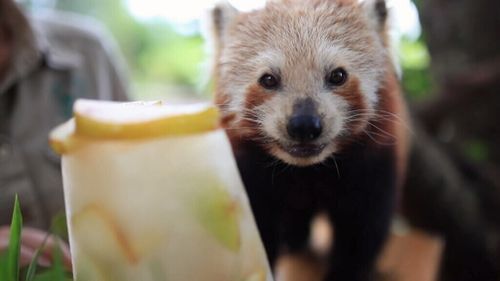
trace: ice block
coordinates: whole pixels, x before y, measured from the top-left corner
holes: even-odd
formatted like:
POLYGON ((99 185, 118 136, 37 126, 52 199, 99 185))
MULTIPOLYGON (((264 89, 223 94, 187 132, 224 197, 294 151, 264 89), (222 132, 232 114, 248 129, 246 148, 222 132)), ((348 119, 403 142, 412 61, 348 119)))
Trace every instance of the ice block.
POLYGON ((219 126, 217 110, 211 104, 167 105, 160 102, 121 103, 78 100, 74 107, 74 118, 53 130, 50 137, 51 146, 62 155, 62 168, 66 209, 75 281, 249 281, 272 280, 264 249, 225 133, 219 126))

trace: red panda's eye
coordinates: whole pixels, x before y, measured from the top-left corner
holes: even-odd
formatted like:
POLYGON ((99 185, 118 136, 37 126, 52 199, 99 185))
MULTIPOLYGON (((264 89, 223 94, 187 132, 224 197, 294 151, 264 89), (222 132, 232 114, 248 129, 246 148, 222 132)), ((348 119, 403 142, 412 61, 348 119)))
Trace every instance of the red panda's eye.
POLYGON ((280 78, 270 74, 264 74, 259 80, 259 84, 266 89, 271 90, 275 90, 280 87, 280 78))
POLYGON ((347 80, 347 72, 342 68, 337 68, 330 73, 327 79, 328 84, 329 84, 332 86, 340 86, 344 84, 347 80))

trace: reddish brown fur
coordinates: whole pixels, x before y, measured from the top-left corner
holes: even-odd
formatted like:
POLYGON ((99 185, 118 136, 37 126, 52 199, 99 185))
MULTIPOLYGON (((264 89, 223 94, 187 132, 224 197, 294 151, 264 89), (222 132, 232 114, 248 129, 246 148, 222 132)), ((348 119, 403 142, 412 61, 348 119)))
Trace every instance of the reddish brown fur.
POLYGON ((388 117, 384 124, 381 124, 382 128, 392 136, 393 142, 395 142, 397 175, 398 177, 397 182, 399 187, 402 185, 405 177, 408 153, 410 145, 409 129, 410 123, 409 118, 405 102, 396 76, 392 74, 388 74, 385 80, 385 84, 380 93, 381 100, 380 101, 380 109, 393 113, 396 117, 388 117))
POLYGON ((273 94, 263 89, 260 85, 256 84, 249 87, 246 93, 245 102, 245 108, 248 109, 252 109, 259 106, 263 104, 271 98, 273 94))
POLYGON ((259 137, 261 129, 259 128, 259 124, 256 116, 251 113, 253 109, 263 104, 272 97, 272 94, 265 90, 259 85, 256 84, 249 87, 246 93, 245 98, 245 102, 244 107, 246 111, 242 113, 243 118, 239 121, 238 127, 240 128, 240 136, 250 139, 254 139, 259 137))
MULTIPOLYGON (((263 104, 271 98, 273 94, 265 90, 259 85, 256 84, 249 87, 245 95, 244 109, 247 111, 239 113, 242 117, 238 118, 238 114, 234 113, 226 113, 222 118, 221 125, 228 130, 228 135, 233 139, 238 139, 238 140, 259 138, 261 129, 258 127, 260 126, 256 116, 251 113, 253 109, 263 104)), ((219 94, 218 97, 222 97, 219 94)))
MULTIPOLYGON (((407 157, 410 144, 409 131, 409 119, 407 110, 396 75, 391 66, 385 77, 384 82, 378 92, 379 101, 374 111, 373 117, 369 119, 361 118, 349 123, 348 127, 357 140, 364 139, 375 149, 382 146, 393 146, 395 151, 397 175, 397 185, 400 189, 405 178, 406 170, 407 157), (368 126, 365 128, 367 122, 369 122, 368 126), (355 131, 364 129, 364 131, 355 131)), ((348 84, 343 86, 342 91, 335 91, 349 102, 350 110, 366 109, 364 101, 359 94, 359 81, 353 80, 348 84)), ((340 140, 339 147, 343 148, 348 146, 353 140, 352 135, 349 138, 340 140)))
MULTIPOLYGON (((360 81, 354 78, 349 80, 347 84, 342 86, 340 89, 334 91, 333 93, 342 97, 349 103, 349 112, 356 111, 351 116, 357 115, 357 113, 363 113, 367 110, 367 106, 360 89, 360 81)), ((347 127, 349 132, 356 135, 360 133, 366 124, 367 118, 365 114, 361 116, 356 118, 352 121, 348 122, 347 127)))
POLYGON ((230 124, 234 122, 236 118, 237 117, 235 113, 230 113, 232 114, 227 114, 223 116, 222 115, 221 121, 221 125, 223 128, 227 128, 231 125, 230 124))
POLYGON ((396 154, 397 182, 398 188, 402 185, 405 177, 406 169, 407 157, 410 144, 409 139, 409 119, 407 110, 396 75, 392 72, 386 75, 384 82, 378 94, 380 98, 379 103, 376 109, 376 115, 373 121, 369 122, 373 124, 367 128, 371 137, 371 144, 375 146, 388 145, 394 146, 396 154))

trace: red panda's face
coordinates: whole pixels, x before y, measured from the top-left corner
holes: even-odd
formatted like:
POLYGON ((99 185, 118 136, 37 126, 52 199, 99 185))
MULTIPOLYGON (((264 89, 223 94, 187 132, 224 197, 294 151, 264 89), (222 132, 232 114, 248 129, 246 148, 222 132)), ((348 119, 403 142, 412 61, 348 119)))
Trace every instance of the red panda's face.
POLYGON ((289 164, 303 166, 320 163, 341 149, 341 145, 352 140, 364 130, 373 115, 373 111, 379 99, 377 95, 386 66, 386 51, 376 29, 371 26, 361 6, 333 4, 326 1, 299 2, 287 1, 286 3, 272 3, 262 10, 238 16, 234 24, 225 36, 218 63, 218 98, 226 120, 225 125, 229 133, 255 141, 276 157, 289 164))

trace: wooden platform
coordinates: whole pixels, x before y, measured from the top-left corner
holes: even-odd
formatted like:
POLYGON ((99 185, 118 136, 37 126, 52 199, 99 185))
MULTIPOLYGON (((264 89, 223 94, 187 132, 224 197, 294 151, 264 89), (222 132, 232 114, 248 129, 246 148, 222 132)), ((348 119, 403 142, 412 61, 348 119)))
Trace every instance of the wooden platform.
MULTIPOLYGON (((379 281, 435 281, 437 274, 443 248, 443 243, 439 238, 431 236, 415 229, 410 229, 403 227, 398 227, 397 222, 377 264, 377 269, 380 275, 379 281)), ((320 281, 325 271, 325 267, 315 255, 307 254, 302 254, 298 255, 285 255, 278 260, 276 272, 276 281, 320 281)), ((312 245, 316 252, 320 255, 329 248, 334 237, 334 232, 324 218, 319 217, 313 225, 312 245)))

